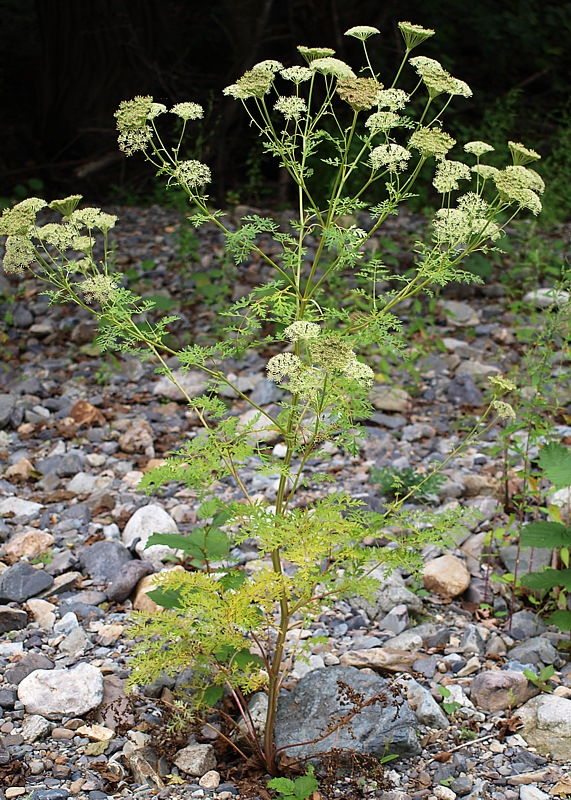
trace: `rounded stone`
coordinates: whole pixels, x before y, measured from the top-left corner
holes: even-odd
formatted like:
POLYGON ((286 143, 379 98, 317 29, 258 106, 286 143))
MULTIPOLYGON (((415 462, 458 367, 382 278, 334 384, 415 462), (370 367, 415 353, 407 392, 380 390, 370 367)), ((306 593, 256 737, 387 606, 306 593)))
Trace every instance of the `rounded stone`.
POLYGON ((439 557, 428 563, 425 567, 423 573, 423 582, 426 589, 446 598, 456 597, 464 592, 470 584, 470 574, 463 561, 455 556, 447 554, 439 557))
POLYGON ((100 670, 91 664, 81 663, 72 669, 52 670, 36 670, 26 677, 18 686, 18 697, 29 714, 40 714, 45 718, 55 720, 73 716, 82 716, 100 705, 103 698, 103 678, 100 670))

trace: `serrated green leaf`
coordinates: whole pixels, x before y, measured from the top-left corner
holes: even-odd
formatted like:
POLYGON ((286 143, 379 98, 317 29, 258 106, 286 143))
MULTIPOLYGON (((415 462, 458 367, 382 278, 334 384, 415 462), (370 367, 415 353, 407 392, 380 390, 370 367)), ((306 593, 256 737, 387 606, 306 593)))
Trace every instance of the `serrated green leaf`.
POLYGON ((566 447, 556 442, 547 444, 540 452, 539 457, 539 463, 546 476, 557 489, 560 489, 571 485, 571 451, 566 447))
POLYGON ((571 611, 559 610, 550 615, 548 619, 549 623, 557 626, 561 631, 566 632, 571 631, 571 611))
POLYGON ((268 787, 276 790, 283 794, 287 794, 292 795, 295 789, 295 786, 293 781, 289 779, 281 777, 282 778, 275 778, 271 779, 268 783, 268 787))
POLYGON ((534 591, 547 591, 556 587, 563 587, 567 589, 571 588, 571 569, 559 570, 551 568, 547 568, 541 572, 531 573, 522 576, 521 582, 523 586, 534 591))
POLYGON ((202 689, 197 692, 199 696, 199 702, 202 707, 213 708, 222 697, 224 692, 224 686, 212 685, 202 689))
POLYGON ((229 546, 227 533, 218 528, 196 528, 187 535, 177 534, 152 534, 145 547, 153 545, 164 545, 183 552, 185 556, 189 557, 198 561, 199 565, 207 561, 220 561, 228 556, 229 546))
POLYGON ((244 583, 247 577, 247 573, 243 570, 239 569, 234 569, 222 575, 219 580, 219 584, 223 587, 224 590, 236 590, 244 583))
POLYGON ((571 530, 559 523, 544 521, 538 521, 526 525, 521 532, 520 543, 521 547, 536 547, 553 548, 571 545, 571 530))
POLYGON ((219 508, 219 502, 215 499, 209 499, 200 505, 197 511, 197 515, 198 519, 203 520, 208 519, 214 516, 219 508))
POLYGON ((318 789, 318 783, 314 775, 304 775, 297 778, 294 783, 294 795, 301 800, 306 800, 312 793, 318 789))

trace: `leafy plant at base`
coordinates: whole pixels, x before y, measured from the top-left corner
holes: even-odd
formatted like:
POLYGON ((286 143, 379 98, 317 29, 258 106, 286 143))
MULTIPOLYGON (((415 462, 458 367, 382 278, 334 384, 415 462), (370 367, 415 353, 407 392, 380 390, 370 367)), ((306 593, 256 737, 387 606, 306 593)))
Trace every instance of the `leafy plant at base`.
POLYGON ((547 682, 551 679, 555 673, 554 665, 550 664, 540 670, 538 674, 528 669, 524 670, 523 673, 528 679, 532 683, 543 692, 550 693, 553 691, 553 686, 547 682))
MULTIPOLYGON (((521 547, 542 547, 557 551, 558 568, 549 567, 523 575, 520 580, 525 588, 539 593, 543 598, 549 593, 554 594, 558 609, 550 615, 549 620, 563 631, 571 631, 571 570, 570 565, 571 527, 557 521, 536 521, 525 526, 521 532, 520 543, 521 547)), ((554 442, 545 446, 540 452, 539 463, 547 479, 558 489, 571 487, 571 451, 560 443, 554 442)))
POLYGON ((298 777, 294 780, 281 777, 271 779, 268 783, 268 787, 279 792, 281 796, 281 800, 307 800, 318 788, 318 783, 315 777, 313 767, 309 764, 306 774, 298 777))
POLYGON ((381 469, 371 468, 371 483, 379 485, 381 494, 397 500, 405 494, 412 494, 415 500, 430 501, 448 479, 442 473, 436 472, 426 475, 411 467, 397 468, 388 466, 381 469))
MULTIPOLYGON (((7 236, 4 267, 15 274, 27 270, 50 286, 51 302, 74 302, 100 320, 99 346, 152 358, 184 396, 204 430, 142 479, 141 488, 150 491, 176 480, 203 502, 226 477, 237 485, 236 499, 201 505, 202 523, 185 539, 154 536, 152 541, 177 547, 191 559, 193 569, 160 574, 154 595, 165 612, 135 617, 132 683, 146 684, 162 673, 174 674, 192 664, 194 708, 211 707, 226 691, 241 717, 248 745, 221 734, 245 759, 247 748, 269 774, 280 770, 273 734, 279 694, 294 655, 285 651, 291 622, 304 625, 338 596, 370 594, 375 585, 369 575, 376 566, 419 568, 423 544, 443 541, 459 523, 460 510, 437 514, 402 507, 409 495, 402 496, 383 514, 371 513, 347 493, 322 486, 319 498, 309 501, 301 490, 328 481, 329 475, 308 474, 311 460, 330 458, 330 442, 356 456, 363 432, 358 423, 369 415, 368 393, 375 371, 357 355, 376 346, 402 353, 407 340, 395 311, 399 305, 452 281, 475 281, 462 265, 470 253, 487 252, 522 208, 539 213, 543 180, 525 165, 540 157, 519 143, 509 142, 513 164, 501 170, 480 162, 491 146, 473 141, 463 147, 474 165, 447 158, 456 141, 442 129, 442 118, 454 96, 470 97, 471 89, 430 58, 411 58, 419 82, 410 95, 395 86, 414 48, 435 32, 400 22, 406 51, 390 88, 383 87, 370 62, 366 41, 377 29, 361 25, 346 32, 362 42, 367 77, 359 77, 328 48, 298 48, 307 65, 287 68, 272 59, 256 65, 224 92, 242 102, 269 155, 288 173, 296 194, 296 216, 281 225, 269 216, 246 214, 236 226, 208 203, 209 166, 196 160, 179 156, 187 129, 205 113, 197 103, 178 103, 170 110, 178 119, 180 138, 172 151, 164 146, 160 127, 167 108, 145 96, 122 102, 116 114, 120 147, 128 156, 140 151, 170 186, 180 187, 193 205, 192 225, 212 225, 224 235, 228 252, 239 266, 252 257, 274 275, 227 311, 224 335, 212 346, 190 345, 176 352, 169 344, 168 331, 176 316, 150 321, 157 302, 136 296, 114 270, 108 238, 117 218, 96 208, 81 208, 78 194, 49 204, 32 197, 2 214, 0 233, 7 236), (377 254, 367 258, 366 245, 411 196, 422 170, 431 170, 436 161, 433 184, 443 201, 432 222, 432 239, 414 245, 413 267, 404 276, 393 271, 377 254), (263 409, 238 389, 226 372, 226 358, 239 359, 253 348, 271 352, 266 373, 284 392, 276 413, 263 409), (249 491, 242 471, 255 461, 261 474, 279 475, 275 505, 268 508, 249 491), (246 698, 261 687, 268 692, 268 711, 264 735, 257 736, 246 698), (248 571, 232 562, 229 551, 246 540, 255 540, 261 557, 259 569, 248 571), (209 381, 203 396, 191 397, 170 364, 177 361, 182 371, 197 370, 209 381), (345 274, 354 275, 356 304, 340 306, 329 282, 345 274), (228 387, 252 408, 248 420, 230 415, 217 392, 228 387), (325 200, 320 199, 312 183, 316 158, 331 168, 325 200), (59 212, 61 221, 38 224, 39 212, 59 212), (280 460, 267 445, 268 439, 281 441, 286 451, 280 460), (395 547, 367 547, 363 543, 381 537, 395 547), (456 197, 459 181, 472 182, 472 190, 456 197), (102 234, 102 252, 95 250, 95 237, 102 234)), ((497 377, 491 403, 466 440, 490 429, 498 417, 511 417, 511 407, 500 398, 513 386, 497 377)))
POLYGON ((442 707, 446 713, 451 716, 455 713, 457 709, 461 707, 461 703, 453 700, 449 701, 448 699, 451 695, 451 690, 447 687, 440 684, 437 688, 439 693, 443 699, 441 703, 442 707))

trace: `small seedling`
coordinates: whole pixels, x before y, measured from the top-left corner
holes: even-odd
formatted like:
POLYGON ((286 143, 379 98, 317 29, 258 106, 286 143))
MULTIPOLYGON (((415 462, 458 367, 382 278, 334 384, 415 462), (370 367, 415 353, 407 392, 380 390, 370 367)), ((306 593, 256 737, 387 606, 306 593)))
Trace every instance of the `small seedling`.
POLYGON ((311 796, 318 788, 318 783, 315 777, 313 767, 309 764, 306 774, 299 777, 294 780, 286 778, 274 778, 268 782, 268 787, 277 791, 280 793, 280 800, 305 800, 311 796))
POLYGON ((447 715, 452 716, 462 704, 456 701, 445 702, 451 696, 451 692, 449 688, 439 685, 438 690, 443 699, 441 705, 447 715))
POLYGON ((550 678, 552 678, 555 673, 555 667, 551 664, 540 670, 538 674, 528 669, 524 670, 523 673, 528 679, 532 683, 543 692, 548 693, 553 692, 553 686, 548 682, 550 678))

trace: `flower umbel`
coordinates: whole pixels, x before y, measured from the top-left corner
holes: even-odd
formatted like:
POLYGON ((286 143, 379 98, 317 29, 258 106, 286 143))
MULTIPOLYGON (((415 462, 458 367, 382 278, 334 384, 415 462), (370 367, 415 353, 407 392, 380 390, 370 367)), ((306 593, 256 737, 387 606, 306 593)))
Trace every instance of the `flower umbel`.
POLYGON ((444 158, 449 150, 453 147, 456 142, 449 134, 441 130, 433 128, 423 127, 414 132, 409 141, 409 146, 417 150, 425 157, 434 156, 437 158, 444 158))
POLYGON ((38 211, 48 204, 39 198, 27 198, 10 209, 4 209, 0 222, 0 235, 16 236, 23 236, 28 233, 35 220, 38 211))
POLYGON ((299 319, 287 327, 283 332, 285 337, 291 341, 315 339, 321 335, 321 327, 316 323, 299 319))
POLYGON ((451 191, 459 189, 459 179, 470 180, 472 176, 470 168, 465 164, 461 162, 442 159, 438 164, 435 177, 433 181, 433 185, 439 193, 445 194, 451 191))
POLYGON ((405 170, 412 155, 408 150, 400 145, 391 143, 377 146, 370 152, 369 159, 371 166, 375 171, 386 167, 389 172, 396 172, 405 170))
POLYGON ((196 160, 188 160, 177 163, 173 176, 179 184, 185 185, 191 188, 196 188, 210 182, 211 180, 211 172, 208 166, 196 160))
POLYGON ((302 114, 304 114, 307 110, 307 105, 305 99, 297 96, 292 96, 288 97, 279 97, 274 106, 275 109, 284 115, 286 121, 290 121, 292 119, 299 120, 302 114))
POLYGON ((541 157, 537 152, 526 147, 522 144, 509 141, 508 146, 512 155, 514 165, 524 165, 540 159, 541 157))
POLYGON ((417 25, 404 21, 397 24, 404 39, 407 50, 411 50, 435 34, 434 29, 426 29, 419 25, 417 25))
POLYGON ((310 80, 314 73, 312 70, 307 67, 299 66, 293 66, 288 68, 287 68, 280 71, 280 75, 285 79, 293 82, 298 85, 303 82, 310 80))
POLYGON ((200 104, 192 102, 183 102, 174 105, 171 110, 172 113, 184 120, 191 120, 202 119, 204 116, 204 109, 200 104))
POLYGON ((331 57, 322 57, 311 61, 310 64, 311 69, 325 75, 331 75, 340 78, 356 78, 355 74, 349 65, 339 59, 331 57))
POLYGON ((98 301, 102 306, 109 304, 115 291, 118 287, 118 283, 109 276, 101 273, 87 278, 80 285, 81 290, 85 296, 86 302, 98 301))
POLYGON ((310 64, 313 60, 334 56, 336 50, 325 47, 313 47, 315 48, 300 45, 296 47, 298 51, 305 59, 310 64))
POLYGON ((114 115, 117 121, 117 129, 121 132, 145 128, 147 120, 152 110, 153 100, 152 96, 137 96, 132 100, 122 101, 114 115))
POLYGON ((486 153, 494 150, 494 147, 482 141, 472 141, 465 144, 464 147, 465 152, 475 155, 479 158, 486 153))
POLYGON ((66 217, 70 216, 77 207, 82 198, 82 195, 72 195, 62 199, 55 200, 49 203, 49 208, 62 214, 62 216, 66 217))
POLYGON ((359 40, 364 41, 371 36, 376 34, 380 34, 380 30, 378 28, 371 26, 355 26, 345 31, 344 35, 359 39, 359 40))
POLYGON ((7 237, 5 244, 5 252, 3 262, 4 269, 6 273, 21 274, 35 259, 35 251, 32 243, 28 237, 24 235, 11 235, 7 237))
POLYGON ((376 104, 378 91, 380 87, 377 81, 371 78, 339 78, 336 88, 337 93, 343 100, 349 104, 354 111, 358 111, 370 109, 376 104))
POLYGON ((409 99, 409 94, 400 89, 392 88, 387 89, 382 89, 378 92, 377 99, 377 105, 381 108, 387 108, 391 111, 395 111, 402 110, 405 106, 409 99))
POLYGON ((491 404, 500 419, 516 419, 516 414, 513 408, 509 403, 499 400, 493 400, 491 404))

